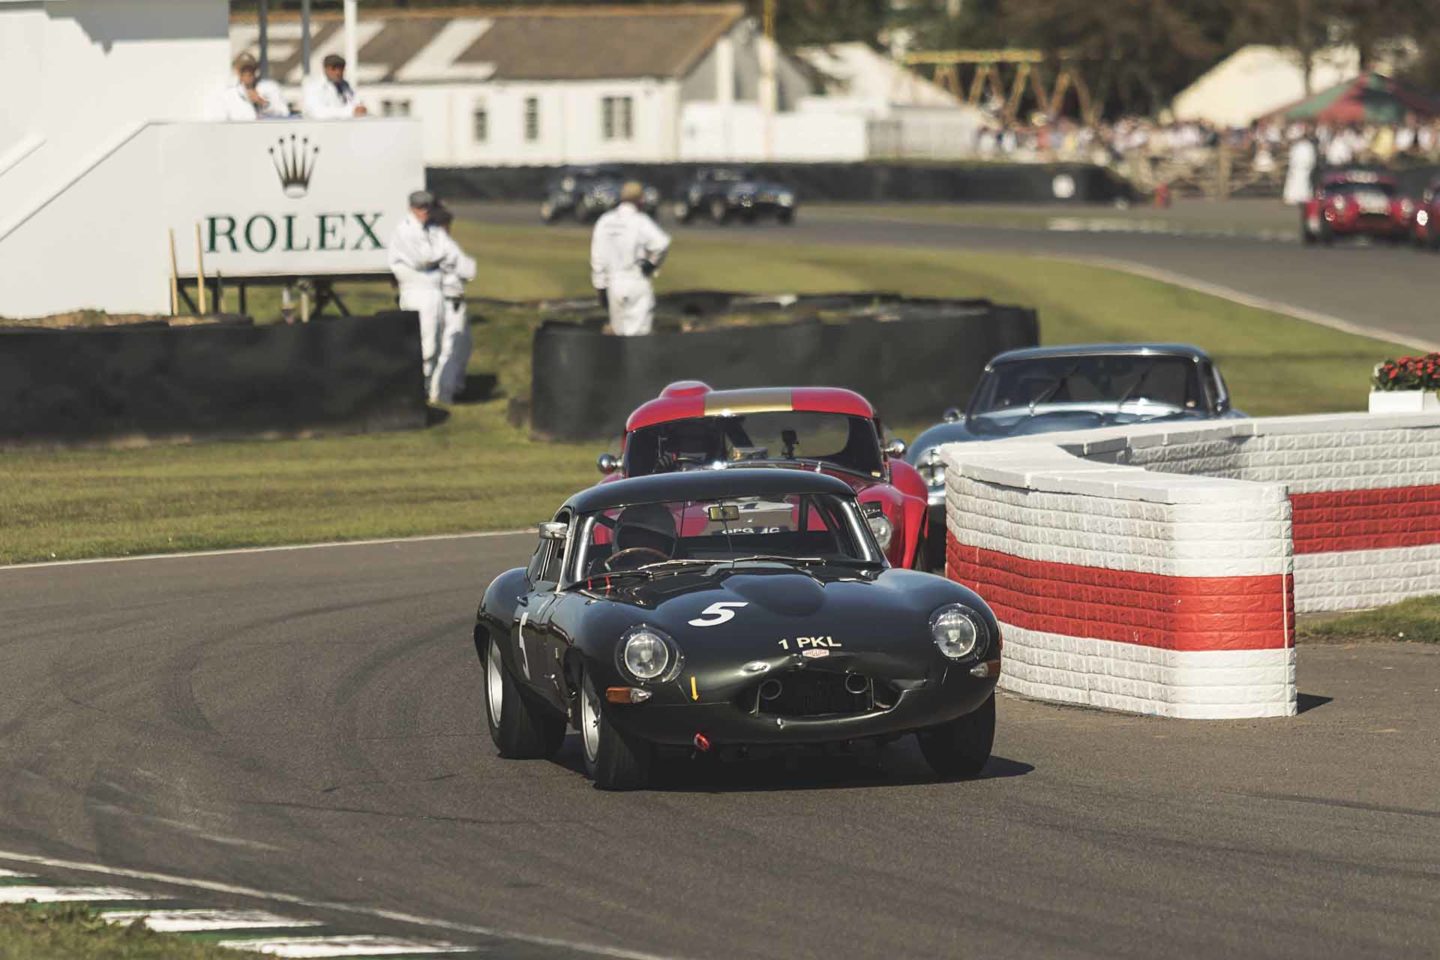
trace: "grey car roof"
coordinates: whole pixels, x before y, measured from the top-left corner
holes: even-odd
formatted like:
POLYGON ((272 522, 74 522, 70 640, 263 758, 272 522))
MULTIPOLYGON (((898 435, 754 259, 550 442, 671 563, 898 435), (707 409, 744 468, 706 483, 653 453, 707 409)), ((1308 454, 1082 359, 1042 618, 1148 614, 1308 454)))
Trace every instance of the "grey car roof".
POLYGON ((652 475, 602 483, 574 495, 564 505, 575 511, 585 513, 633 504, 673 501, 703 500, 750 496, 778 496, 790 494, 828 494, 853 498, 854 492, 850 486, 837 478, 807 470, 781 468, 698 470, 652 475))
POLYGON ((1205 351, 1193 345, 1180 343, 1139 342, 1127 343, 1073 344, 1015 349, 1001 353, 992 358, 987 366, 1021 360, 1073 356, 1139 355, 1180 356, 1195 359, 1210 359, 1205 351))

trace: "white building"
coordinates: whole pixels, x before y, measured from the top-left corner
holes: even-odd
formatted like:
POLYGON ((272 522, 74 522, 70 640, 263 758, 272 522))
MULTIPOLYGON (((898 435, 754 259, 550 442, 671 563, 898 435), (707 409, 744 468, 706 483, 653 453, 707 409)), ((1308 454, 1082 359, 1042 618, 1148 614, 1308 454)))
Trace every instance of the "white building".
MULTIPOLYGON (((1306 96, 1304 72, 1297 52, 1293 49, 1260 45, 1247 45, 1221 61, 1174 98, 1171 109, 1176 121, 1205 121, 1223 127, 1243 127, 1306 96)), ((1317 52, 1311 72, 1311 91, 1319 91, 1353 77, 1359 73, 1359 55, 1353 47, 1335 47, 1317 52)))
MULTIPOLYGON (((678 4, 665 6, 514 8, 458 15, 452 10, 364 10, 359 24, 357 68, 352 76, 362 99, 374 114, 418 117, 424 129, 424 161, 434 166, 563 164, 573 162, 665 162, 698 155, 741 160, 766 153, 766 113, 771 114, 770 153, 778 158, 794 138, 786 128, 797 102, 812 91, 803 69, 771 46, 739 4, 678 4), (709 109, 704 122, 691 121, 689 108, 709 109)), ((298 105, 302 75, 300 27, 294 16, 271 15, 269 33, 270 76, 284 83, 298 105)), ((315 16, 311 59, 342 52, 344 40, 340 16, 315 16)), ((235 17, 231 30, 232 52, 247 50, 259 56, 259 27, 253 17, 235 17)))
POLYGON ((207 276, 262 278, 347 276, 385 271, 382 243, 405 208, 405 193, 424 184, 416 124, 406 120, 373 121, 202 123, 206 101, 230 78, 229 0, 0 0, 0 63, 4 63, 7 95, 0 99, 0 315, 25 317, 94 307, 113 312, 164 313, 171 309, 172 237, 176 275, 195 278, 203 255, 207 276))

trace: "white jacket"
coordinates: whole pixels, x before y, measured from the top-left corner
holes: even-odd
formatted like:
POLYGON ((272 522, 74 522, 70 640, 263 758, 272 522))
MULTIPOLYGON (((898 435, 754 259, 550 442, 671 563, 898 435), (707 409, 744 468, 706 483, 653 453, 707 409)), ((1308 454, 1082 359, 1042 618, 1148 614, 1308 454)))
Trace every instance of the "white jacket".
POLYGON ((348 82, 345 83, 343 92, 325 76, 321 75, 305 81, 303 92, 303 115, 308 119, 337 119, 353 117, 359 103, 358 94, 348 82))
POLYGON ((453 256, 460 250, 443 231, 423 225, 413 213, 407 213, 392 236, 388 246, 388 263, 401 288, 412 287, 440 290, 444 270, 454 268, 453 256))
POLYGON ((259 108, 248 99, 244 87, 238 80, 230 83, 216 91, 207 102, 204 116, 206 120, 251 121, 259 119, 282 118, 290 116, 290 111, 280 86, 274 80, 259 80, 255 90, 268 102, 264 108, 259 108))
POLYGON ((444 251, 442 271, 442 291, 447 298, 456 298, 464 296, 466 284, 477 276, 478 266, 476 261, 464 253, 448 232, 442 228, 434 228, 433 232, 443 238, 444 251))
POLYGON ((627 202, 601 216, 596 223, 592 237, 591 257, 592 285, 597 289, 609 289, 612 285, 646 279, 640 263, 647 262, 657 267, 662 263, 671 243, 671 238, 646 214, 627 202))

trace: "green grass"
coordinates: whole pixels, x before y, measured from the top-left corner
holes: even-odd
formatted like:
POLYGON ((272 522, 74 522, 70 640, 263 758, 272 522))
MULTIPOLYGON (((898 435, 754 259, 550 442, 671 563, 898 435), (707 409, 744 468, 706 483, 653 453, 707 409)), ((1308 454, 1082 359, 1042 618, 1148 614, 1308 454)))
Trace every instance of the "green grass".
POLYGON ((1297 623, 1297 642, 1333 642, 1372 640, 1401 640, 1413 642, 1440 643, 1440 597, 1422 597, 1371 610, 1304 620, 1297 623))
POLYGON ((0 960, 233 960, 246 954, 181 937, 154 933, 140 924, 121 926, 107 924, 91 909, 77 906, 49 909, 7 905, 0 907, 0 960))
MULTIPOLYGON (((536 319, 520 311, 497 311, 475 329, 476 351, 470 370, 497 378, 497 397, 480 404, 456 406, 447 421, 424 431, 296 441, 237 442, 122 450, 8 451, 0 456, 0 563, 519 527, 547 516, 564 497, 597 479, 592 462, 605 445, 536 443, 505 419, 510 399, 529 397, 529 341, 536 319)), ((1400 348, 1117 272, 1078 264, 1013 255, 883 248, 808 246, 784 243, 784 231, 756 234, 682 232, 660 282, 662 289, 711 287, 783 292, 883 289, 916 295, 977 296, 1038 307, 1044 342, 1176 339, 1197 343, 1218 357, 1239 407, 1258 415, 1363 408, 1372 364, 1400 348)), ((588 233, 581 229, 464 225, 458 236, 482 263, 474 295, 513 299, 589 294, 588 233)), ((349 292, 352 310, 390 306, 390 293, 382 286, 349 292)), ((896 424, 903 436, 925 424, 896 424)))

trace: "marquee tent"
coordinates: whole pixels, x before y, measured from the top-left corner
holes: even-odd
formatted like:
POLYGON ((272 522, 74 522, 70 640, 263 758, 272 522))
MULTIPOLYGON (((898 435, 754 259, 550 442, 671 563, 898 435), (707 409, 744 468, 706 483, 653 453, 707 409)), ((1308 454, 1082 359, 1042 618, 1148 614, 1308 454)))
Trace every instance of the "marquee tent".
POLYGON ((1305 120, 1329 124, 1372 123, 1397 123, 1403 121, 1407 114, 1414 114, 1421 119, 1431 119, 1440 116, 1440 100, 1393 78, 1372 71, 1328 88, 1281 109, 1272 115, 1287 120, 1305 120))

